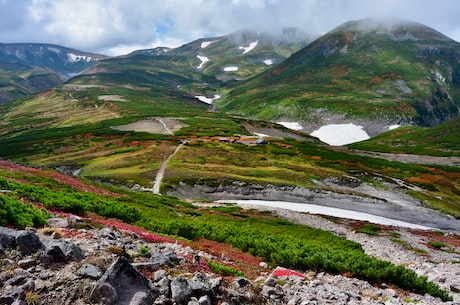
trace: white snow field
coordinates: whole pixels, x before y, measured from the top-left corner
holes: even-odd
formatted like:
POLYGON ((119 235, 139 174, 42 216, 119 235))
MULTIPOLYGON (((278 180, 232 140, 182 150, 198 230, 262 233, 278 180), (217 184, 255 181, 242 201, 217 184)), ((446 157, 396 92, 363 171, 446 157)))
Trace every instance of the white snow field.
POLYGON ((235 66, 227 66, 226 68, 225 66, 223 70, 226 72, 233 72, 238 71, 239 68, 235 66))
POLYGON ((209 98, 204 96, 196 96, 194 97, 201 101, 208 104, 212 104, 214 100, 220 99, 222 97, 219 95, 214 95, 214 97, 213 98, 209 98))
POLYGON ((302 130, 303 128, 299 123, 295 122, 276 122, 276 123, 281 125, 287 128, 298 131, 302 130))
POLYGON ((205 48, 209 46, 211 44, 217 41, 218 40, 214 40, 212 41, 203 41, 201 44, 201 48, 205 48))
POLYGON ((197 57, 201 62, 199 66, 197 66, 197 69, 202 69, 203 65, 210 60, 208 59, 210 58, 203 56, 197 55, 197 57))
POLYGON ((244 51, 243 52, 242 54, 245 54, 249 52, 254 49, 257 45, 258 44, 258 40, 254 42, 251 42, 248 47, 246 47, 240 46, 239 49, 244 51))
POLYGON ((265 65, 273 65, 273 60, 269 59, 267 59, 263 61, 265 65))
POLYGON ((369 139, 370 138, 362 126, 359 126, 352 123, 346 124, 332 124, 326 125, 312 132, 311 135, 316 137, 320 139, 321 141, 334 146, 340 146, 369 139))

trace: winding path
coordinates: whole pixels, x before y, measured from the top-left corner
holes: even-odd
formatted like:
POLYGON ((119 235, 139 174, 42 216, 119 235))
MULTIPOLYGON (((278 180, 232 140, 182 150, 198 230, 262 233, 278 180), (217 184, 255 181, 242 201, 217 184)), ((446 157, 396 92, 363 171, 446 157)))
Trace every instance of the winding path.
POLYGON ((165 130, 169 135, 173 135, 173 132, 170 130, 162 119, 156 119, 163 127, 165 130))
MULTIPOLYGON (((166 159, 163 159, 156 176, 153 187, 152 189, 154 194, 160 194, 160 188, 161 184, 164 174, 167 164, 172 157, 182 148, 183 144, 184 143, 180 143, 176 148, 173 153, 169 155, 166 159)), ((165 151, 165 155, 167 155, 169 149, 169 145, 165 151)))

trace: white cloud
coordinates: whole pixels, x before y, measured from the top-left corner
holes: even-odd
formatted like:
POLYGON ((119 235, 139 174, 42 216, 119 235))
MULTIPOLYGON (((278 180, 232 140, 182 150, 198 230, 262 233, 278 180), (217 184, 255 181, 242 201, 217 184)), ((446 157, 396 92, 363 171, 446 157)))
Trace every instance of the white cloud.
POLYGON ((323 34, 346 21, 374 17, 391 16, 421 22, 438 30, 460 42, 460 2, 453 0, 432 1, 428 0, 291 0, 167 0, 20 0, 0 0, 0 36, 3 42, 44 42, 58 44, 88 51, 107 52, 111 55, 138 47, 176 46, 199 38, 224 35, 243 28, 268 31, 278 30, 283 27, 294 26, 313 34, 323 34))

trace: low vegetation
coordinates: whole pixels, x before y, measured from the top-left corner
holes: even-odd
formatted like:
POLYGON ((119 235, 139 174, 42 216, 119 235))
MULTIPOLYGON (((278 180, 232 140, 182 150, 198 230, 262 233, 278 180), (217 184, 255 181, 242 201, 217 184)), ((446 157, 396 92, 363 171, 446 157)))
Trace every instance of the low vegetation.
POLYGON ((432 128, 411 126, 401 127, 379 135, 369 140, 348 145, 351 148, 372 151, 376 151, 390 153, 406 153, 420 155, 426 155, 446 157, 460 156, 460 139, 458 132, 460 129, 460 115, 450 121, 432 128))
MULTIPOLYGON (((39 206, 62 213, 77 213, 81 215, 94 213, 107 217, 117 218, 129 223, 140 225, 151 231, 193 240, 202 238, 225 243, 261 258, 273 266, 279 265, 302 270, 326 271, 336 274, 347 273, 375 284, 384 283, 392 284, 404 289, 420 293, 429 293, 445 300, 449 299, 448 294, 426 279, 403 267, 379 260, 366 255, 360 245, 327 232, 290 223, 286 221, 264 215, 244 218, 227 216, 215 213, 210 210, 197 208, 192 205, 173 198, 142 193, 136 193, 121 189, 112 189, 110 193, 99 192, 82 192, 76 188, 78 179, 70 178, 64 183, 49 176, 36 174, 32 172, 14 171, 2 169, 0 172, 3 177, 1 181, 2 188, 9 191, 0 195, 2 202, 15 203, 20 199, 25 206, 32 207, 13 214, 5 224, 14 225, 21 218, 27 219, 38 213, 45 219, 47 215, 31 205, 39 206), (193 209, 200 213, 185 213, 193 209)), ((222 272, 236 273, 233 269, 221 266, 213 266, 222 272)), ((233 207, 222 211, 233 213, 239 211, 233 207)), ((40 226, 43 222, 37 222, 32 224, 40 226)))

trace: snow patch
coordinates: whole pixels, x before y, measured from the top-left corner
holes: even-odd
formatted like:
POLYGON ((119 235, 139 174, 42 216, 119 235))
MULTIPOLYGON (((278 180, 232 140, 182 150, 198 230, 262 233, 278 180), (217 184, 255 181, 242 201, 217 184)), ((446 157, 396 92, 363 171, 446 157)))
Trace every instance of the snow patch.
POLYGON ((392 125, 388 126, 388 130, 391 130, 401 127, 401 125, 395 124, 396 125, 392 125))
POLYGON ((276 123, 281 125, 287 128, 298 131, 303 129, 303 128, 299 123, 295 122, 276 122, 276 123))
POLYGON ((285 209, 293 211, 315 214, 327 215, 332 216, 351 219, 367 221, 374 223, 385 225, 403 227, 426 230, 433 230, 434 228, 412 223, 388 218, 367 213, 324 206, 313 204, 299 203, 280 201, 250 200, 218 200, 217 203, 235 203, 241 206, 246 206, 251 207, 255 205, 258 206, 263 206, 273 208, 285 209))
POLYGON ((258 40, 254 42, 251 42, 248 47, 246 47, 240 46, 239 49, 244 51, 243 52, 242 54, 245 54, 249 52, 254 49, 257 45, 258 44, 258 40))
POLYGON ((347 124, 332 124, 326 125, 312 132, 311 135, 316 137, 320 139, 321 141, 334 146, 339 146, 361 141, 366 140, 370 138, 368 134, 364 130, 362 126, 355 125, 352 123, 347 124))
POLYGON ((57 48, 52 47, 48 47, 48 50, 55 53, 60 54, 61 52, 61 50, 57 48))
POLYGON ((225 66, 223 70, 226 72, 233 72, 238 71, 239 68, 235 66, 227 66, 226 68, 225 66))
POLYGON ((205 96, 196 96, 194 97, 201 101, 208 104, 212 104, 214 101, 215 100, 219 99, 222 97, 219 95, 214 95, 214 97, 213 98, 209 98, 205 96))
POLYGON ((214 40, 212 41, 205 41, 201 42, 201 48, 205 48, 209 46, 211 44, 217 41, 218 40, 214 40))
POLYGON ((269 135, 261 133, 258 133, 254 132, 253 134, 259 137, 259 138, 263 138, 270 137, 269 135))
POLYGON ((201 62, 199 66, 197 66, 197 69, 202 69, 203 65, 210 60, 208 59, 210 58, 203 56, 197 55, 197 57, 201 62))
POLYGON ((264 64, 268 65, 272 65, 273 64, 273 60, 269 59, 267 59, 263 61, 264 63, 264 64))
POLYGON ((70 62, 74 62, 83 61, 89 62, 93 59, 89 56, 81 55, 77 55, 73 53, 67 53, 68 58, 70 62))

